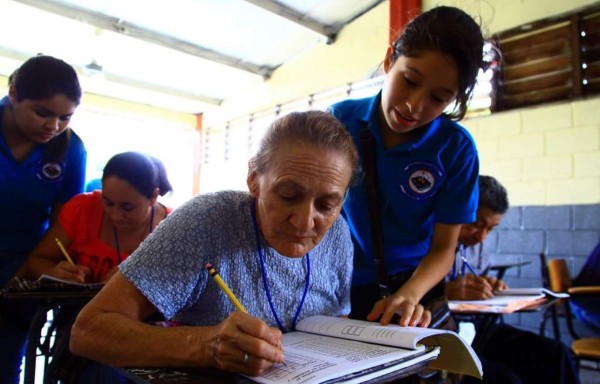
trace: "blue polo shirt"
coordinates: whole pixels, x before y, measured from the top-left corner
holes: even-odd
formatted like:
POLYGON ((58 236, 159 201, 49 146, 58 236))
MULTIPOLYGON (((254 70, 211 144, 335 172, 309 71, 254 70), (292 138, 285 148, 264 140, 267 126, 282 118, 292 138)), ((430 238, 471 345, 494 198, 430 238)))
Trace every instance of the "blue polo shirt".
POLYGON ((87 154, 82 141, 75 133, 71 132, 69 146, 64 160, 56 162, 43 162, 43 145, 38 145, 24 161, 18 163, 13 156, 4 136, 2 123, 4 107, 9 102, 7 96, 0 101, 0 210, 2 219, 0 223, 0 286, 14 274, 27 255, 39 241, 48 227, 51 208, 55 203, 64 203, 75 195, 83 192, 87 154))
MULTIPOLYGON (((380 93, 370 98, 343 101, 332 106, 329 111, 344 124, 356 142, 361 158, 363 154, 359 137, 359 129, 366 126, 374 136, 379 190, 379 202, 382 225, 386 269, 389 275, 416 268, 430 248, 434 223, 458 224, 474 222, 478 201, 478 191, 477 182, 479 170, 478 156, 473 138, 462 126, 442 116, 431 122, 428 126, 419 128, 423 133, 414 140, 386 150, 379 130, 380 93)), ((353 287, 376 282, 376 270, 374 262, 370 219, 364 184, 360 181, 351 187, 345 201, 342 212, 350 227, 355 247, 353 287)))

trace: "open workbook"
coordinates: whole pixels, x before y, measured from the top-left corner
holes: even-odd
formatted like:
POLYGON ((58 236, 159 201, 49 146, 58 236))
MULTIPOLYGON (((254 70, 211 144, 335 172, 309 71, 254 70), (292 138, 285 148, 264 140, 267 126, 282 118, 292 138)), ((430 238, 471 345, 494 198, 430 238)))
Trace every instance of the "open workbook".
POLYGON ((570 296, 566 293, 560 293, 554 292, 545 288, 513 288, 495 292, 495 296, 491 298, 482 300, 453 300, 449 301, 449 306, 452 312, 474 312, 497 313, 511 313, 532 307, 545 302, 550 298, 565 298, 570 296))
POLYGON ((496 291, 495 294, 497 297, 508 296, 535 296, 539 297, 562 298, 568 298, 570 294, 566 293, 555 292, 545 288, 511 288, 501 291, 496 291))
POLYGON ((58 284, 62 285, 66 287, 78 287, 90 289, 98 289, 102 288, 105 284, 104 282, 90 283, 81 283, 62 279, 44 274, 39 277, 37 281, 41 286, 45 284, 49 285, 54 284, 58 284))
POLYGON ((283 345, 286 363, 274 366, 259 377, 249 377, 254 381, 267 384, 274 383, 292 383, 301 384, 324 383, 360 383, 400 371, 429 360, 428 368, 465 374, 480 378, 482 374, 481 363, 472 348, 454 332, 427 328, 405 327, 394 325, 382 326, 376 323, 342 318, 323 316, 314 316, 301 320, 296 327, 296 331, 284 334, 283 345))

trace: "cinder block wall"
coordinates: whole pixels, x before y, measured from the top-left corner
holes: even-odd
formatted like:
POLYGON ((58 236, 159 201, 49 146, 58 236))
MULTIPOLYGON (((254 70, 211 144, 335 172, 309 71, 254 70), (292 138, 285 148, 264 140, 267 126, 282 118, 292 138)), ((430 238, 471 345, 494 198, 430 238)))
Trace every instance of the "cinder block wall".
MULTIPOLYGON (((600 239, 600 112, 600 98, 589 99, 517 110, 463 121, 477 142, 481 163, 481 173, 491 175, 500 180, 507 188, 511 205, 500 226, 488 236, 485 246, 492 255, 495 262, 507 262, 530 261, 528 265, 507 271, 505 281, 512 287, 527 287, 542 286, 539 254, 544 250, 549 258, 564 258, 568 260, 570 271, 573 276, 577 274, 591 251, 600 239)), ((540 313, 504 316, 506 322, 537 332, 539 328, 540 313)), ((564 324, 561 328, 565 340, 569 340, 564 324)), ((547 335, 551 335, 552 327, 547 324, 547 335)))

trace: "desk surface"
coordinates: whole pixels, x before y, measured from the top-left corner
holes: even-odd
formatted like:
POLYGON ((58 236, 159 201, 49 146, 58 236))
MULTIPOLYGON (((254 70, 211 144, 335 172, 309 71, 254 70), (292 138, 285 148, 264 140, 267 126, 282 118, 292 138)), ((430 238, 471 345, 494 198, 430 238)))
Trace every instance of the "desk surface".
MULTIPOLYGON (((216 369, 205 369, 147 368, 113 368, 125 376, 134 384, 204 384, 208 383, 215 384, 249 384, 255 382, 247 378, 237 374, 220 371, 216 369)), ((399 371, 378 377, 364 383, 390 383, 402 378, 410 376, 426 368, 429 361, 422 361, 399 371)))
POLYGON ((494 270, 494 271, 511 268, 513 267, 517 267, 526 265, 531 264, 531 261, 520 261, 522 262, 504 263, 497 263, 490 266, 490 270, 494 270))

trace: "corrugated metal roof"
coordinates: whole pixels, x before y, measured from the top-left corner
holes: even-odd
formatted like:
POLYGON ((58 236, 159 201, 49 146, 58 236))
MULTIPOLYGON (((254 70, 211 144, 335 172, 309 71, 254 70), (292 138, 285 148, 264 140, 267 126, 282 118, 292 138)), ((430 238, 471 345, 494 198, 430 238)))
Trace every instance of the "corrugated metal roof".
POLYGON ((337 33, 349 22, 379 4, 383 0, 167 0, 0 0, 0 12, 3 20, 0 24, 0 74, 8 75, 24 60, 38 53, 54 55, 74 65, 82 75, 83 88, 89 92, 156 105, 185 112, 198 113, 235 94, 237 90, 268 79, 274 70, 298 54, 318 44, 334 44, 337 33), (90 64, 95 64, 102 70, 88 76, 90 64))

